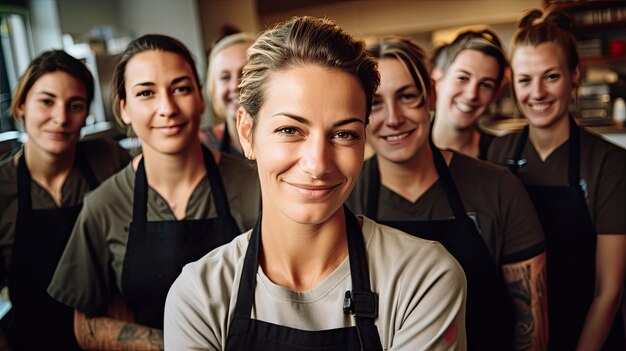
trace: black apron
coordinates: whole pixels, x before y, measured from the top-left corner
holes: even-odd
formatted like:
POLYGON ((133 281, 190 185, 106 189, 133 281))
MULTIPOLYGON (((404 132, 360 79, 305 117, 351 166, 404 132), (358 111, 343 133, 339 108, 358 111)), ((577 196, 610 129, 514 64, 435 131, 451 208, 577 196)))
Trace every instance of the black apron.
MULTIPOLYGON (((18 207, 15 236, 9 276, 9 287, 12 309, 7 317, 9 341, 15 350, 55 349, 64 350, 75 350, 79 348, 74 336, 73 323, 74 309, 55 300, 47 294, 47 288, 66 245, 82 206, 82 202, 73 206, 44 209, 32 209, 31 188, 32 179, 26 164, 25 153, 18 161, 17 173, 18 207)), ((91 190, 95 189, 99 183, 81 152, 77 149, 75 161, 91 190)))
MULTIPOLYGON (((302 330, 274 324, 250 318, 254 299, 254 295, 258 265, 259 249, 261 242, 261 216, 254 227, 244 261, 234 314, 226 342, 226 351, 241 350, 285 350, 305 351, 322 350, 334 351, 367 350, 382 350, 381 342, 374 321, 377 316, 378 304, 377 295, 371 291, 365 247, 360 226, 355 216, 344 206, 348 239, 350 270, 353 290, 347 291, 343 306, 345 313, 354 314, 356 321, 356 326, 317 331, 302 330)), ((337 308, 341 308, 341 302, 337 301, 337 308)))
POLYGON ((484 241, 471 218, 467 215, 461 199, 445 161, 439 150, 429 141, 435 166, 449 203, 454 215, 454 219, 440 220, 420 220, 408 221, 377 220, 380 188, 381 184, 377 159, 373 156, 369 170, 369 181, 366 216, 378 222, 398 229, 420 238, 438 241, 453 255, 464 269, 467 280, 467 298, 466 329, 468 350, 507 350, 512 347, 514 327, 514 308, 503 278, 484 241))
MULTIPOLYGON (((568 186, 547 186, 525 185, 539 217, 545 234, 547 250, 547 286, 548 294, 549 350, 575 350, 589 308, 594 296, 595 276, 596 231, 589 214, 584 193, 580 187, 580 130, 571 116, 570 119, 569 153, 568 164, 568 186)), ((625 351, 623 321, 617 312, 612 328, 603 349, 625 351)), ((509 169, 515 174, 526 162, 521 156, 528 138, 528 126, 521 131, 517 137, 513 159, 507 161, 509 169)))
POLYGON ((165 302, 168 290, 181 271, 184 265, 200 258, 213 249, 229 242, 241 232, 231 214, 227 197, 218 168, 210 151, 203 147, 204 160, 207 174, 214 200, 214 204, 218 214, 218 218, 195 220, 178 220, 147 222, 147 202, 148 188, 143 159, 138 164, 135 181, 133 207, 133 218, 130 226, 122 274, 122 293, 126 303, 133 312, 135 322, 153 328, 163 329, 163 318, 165 302))

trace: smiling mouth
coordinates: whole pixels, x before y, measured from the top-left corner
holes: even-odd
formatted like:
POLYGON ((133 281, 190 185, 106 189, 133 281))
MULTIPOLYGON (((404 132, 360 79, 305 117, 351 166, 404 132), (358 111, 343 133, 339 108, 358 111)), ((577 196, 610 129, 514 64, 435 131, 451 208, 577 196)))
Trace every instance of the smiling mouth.
POLYGON ((542 104, 529 104, 531 108, 534 112, 543 112, 549 108, 550 106, 550 104, 546 103, 542 104))
POLYGON ((331 185, 315 186, 303 184, 292 183, 286 182, 288 184, 298 192, 299 194, 308 199, 315 200, 319 200, 324 199, 340 186, 338 185, 331 185))
POLYGON ((475 108, 467 104, 460 102, 456 102, 455 105, 461 112, 466 113, 472 112, 475 108))
POLYGON ((408 137, 414 130, 415 129, 398 134, 394 135, 384 136, 382 138, 387 141, 390 142, 397 142, 402 140, 408 137))

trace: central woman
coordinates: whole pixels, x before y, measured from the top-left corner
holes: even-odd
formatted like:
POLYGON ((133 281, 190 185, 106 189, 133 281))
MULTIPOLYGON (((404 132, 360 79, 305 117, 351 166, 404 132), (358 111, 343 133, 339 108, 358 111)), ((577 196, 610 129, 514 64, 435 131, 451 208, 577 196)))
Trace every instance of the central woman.
POLYGON ((379 83, 375 62, 366 53, 364 43, 356 40, 330 21, 305 17, 291 20, 263 33, 250 48, 241 85, 237 127, 245 156, 257 164, 262 192, 263 213, 254 229, 185 268, 168 293, 165 314, 165 346, 172 349, 251 350, 362 350, 465 349, 464 318, 465 279, 460 266, 438 243, 415 238, 362 217, 357 218, 343 206, 358 177, 364 159, 365 129, 373 95, 379 83))

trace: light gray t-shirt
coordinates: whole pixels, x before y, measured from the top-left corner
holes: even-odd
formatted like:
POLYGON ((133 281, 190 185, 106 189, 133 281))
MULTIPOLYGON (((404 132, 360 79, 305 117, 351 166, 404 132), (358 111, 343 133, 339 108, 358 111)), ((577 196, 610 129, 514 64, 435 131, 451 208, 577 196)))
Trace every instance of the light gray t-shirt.
MULTIPOLYGON (((375 322, 384 350, 465 350, 465 305, 466 283, 462 268, 439 243, 419 239, 389 227, 383 226, 363 217, 362 231, 365 243, 372 290, 379 295, 379 313, 375 322)), ((169 291, 165 309, 164 336, 166 349, 197 350, 224 350, 236 303, 242 268, 250 231, 234 239, 231 243, 216 249, 201 259, 186 266, 169 291)), ((342 305, 345 292, 352 287, 348 257, 324 280, 313 289, 303 292, 295 292, 275 284, 259 268, 256 278, 255 301, 251 315, 255 319, 304 330, 322 330, 356 325, 354 318, 343 313, 342 305)))

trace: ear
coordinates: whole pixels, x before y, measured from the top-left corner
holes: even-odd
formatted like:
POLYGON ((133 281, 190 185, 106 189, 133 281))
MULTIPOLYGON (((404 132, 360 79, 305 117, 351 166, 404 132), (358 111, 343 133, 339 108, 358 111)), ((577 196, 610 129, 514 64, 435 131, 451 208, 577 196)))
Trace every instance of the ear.
POLYGON ((129 114, 128 114, 126 110, 126 106, 125 99, 123 99, 119 101, 120 107, 120 117, 125 124, 130 126, 131 124, 131 118, 129 114))
POLYGON ((25 114, 24 103, 20 104, 21 105, 16 106, 16 114, 15 118, 18 119, 25 119, 25 114))
POLYGON ((580 80, 580 71, 579 66, 575 66, 577 67, 571 72, 571 76, 573 88, 575 88, 579 86, 580 80))
POLYGON ((435 82, 441 79, 443 75, 442 71, 440 68, 436 67, 431 70, 431 77, 435 82))
POLYGON ((250 115, 243 107, 239 107, 237 111, 237 130, 242 149, 247 159, 254 160, 255 158, 253 151, 253 137, 252 133, 253 127, 253 119, 250 115))

